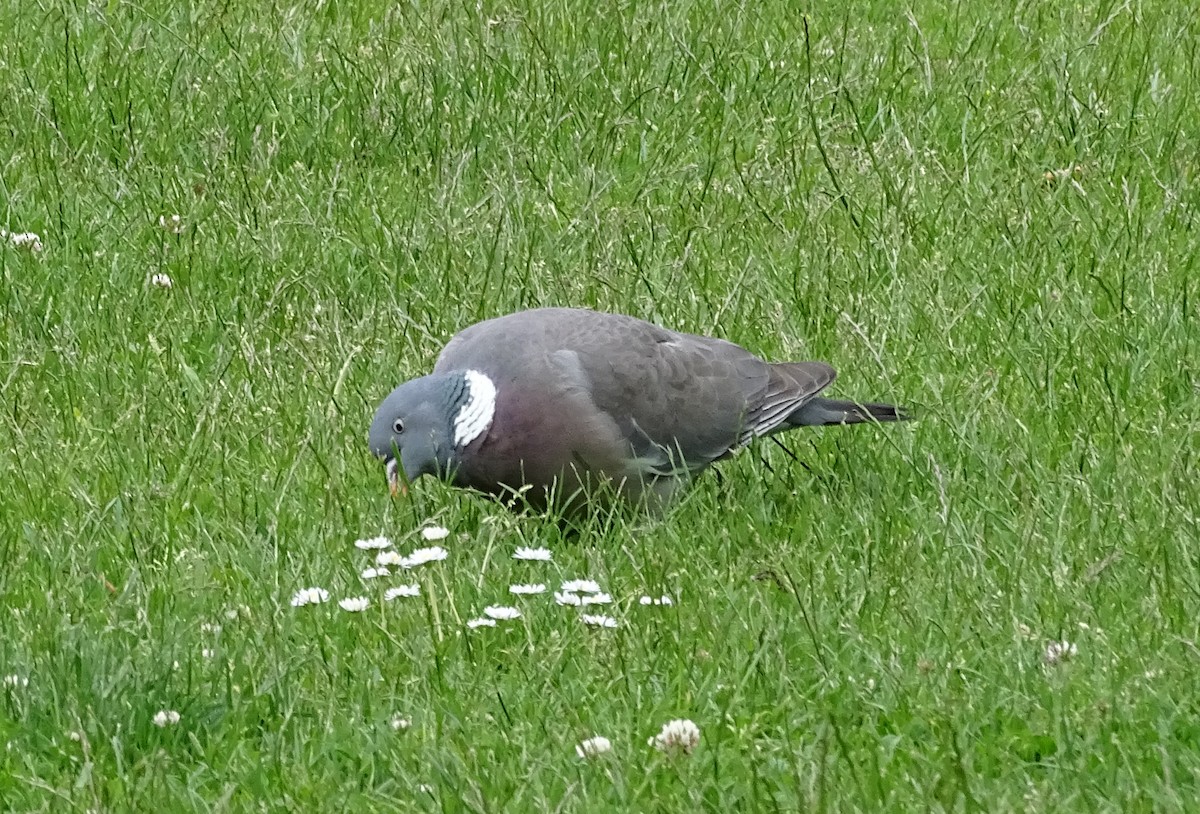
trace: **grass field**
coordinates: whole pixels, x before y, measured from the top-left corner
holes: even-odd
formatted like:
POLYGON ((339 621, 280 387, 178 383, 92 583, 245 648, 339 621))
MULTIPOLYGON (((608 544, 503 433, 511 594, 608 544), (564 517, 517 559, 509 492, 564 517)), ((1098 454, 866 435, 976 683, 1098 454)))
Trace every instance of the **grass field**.
POLYGON ((677 3, 459 2, 217 4, 0 1, 0 228, 40 238, 0 240, 0 676, 0 802, 10 811, 1194 811, 1200 788, 1200 263, 1200 23, 1185 3, 677 3), (446 338, 482 317, 550 303, 615 310, 735 341, 771 359, 826 359, 841 371, 835 394, 913 405, 922 418, 908 425, 802 431, 726 462, 661 522, 599 517, 577 535, 426 480, 394 502, 364 441, 373 407, 398 381, 427 372, 446 338), (448 527, 447 558, 399 576, 362 581, 373 555, 353 543, 382 533, 410 552, 429 523, 448 527), (569 578, 594 578, 611 596, 616 629, 592 628, 550 594, 569 578), (692 754, 662 755, 646 742, 674 718, 694 720, 702 736, 692 754), (521 619, 469 630, 465 622, 495 603, 522 608, 521 619), (611 739, 611 752, 585 761, 574 746, 594 734, 611 739), (329 590, 329 603, 292 608, 292 594, 311 585, 329 590), (514 561, 517 546, 550 548, 552 562, 514 561), (421 596, 383 601, 384 590, 411 581, 421 596), (511 597, 516 582, 546 583, 547 594, 511 597), (337 599, 370 598, 362 613, 340 610, 337 599), (642 594, 671 596, 672 606, 640 605, 642 594))

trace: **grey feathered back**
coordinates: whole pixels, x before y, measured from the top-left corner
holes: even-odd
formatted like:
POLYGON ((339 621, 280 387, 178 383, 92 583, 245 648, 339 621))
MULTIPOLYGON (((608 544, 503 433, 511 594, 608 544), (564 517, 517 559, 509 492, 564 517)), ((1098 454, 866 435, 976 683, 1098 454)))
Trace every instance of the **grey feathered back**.
POLYGON ((674 332, 628 316, 572 309, 550 308, 521 312, 519 322, 507 316, 475 324, 455 336, 438 357, 434 371, 478 369, 502 382, 562 375, 585 390, 596 407, 614 419, 638 456, 663 473, 680 465, 695 471, 753 440, 783 427, 790 416, 834 380, 835 370, 821 362, 770 364, 725 340, 674 332))

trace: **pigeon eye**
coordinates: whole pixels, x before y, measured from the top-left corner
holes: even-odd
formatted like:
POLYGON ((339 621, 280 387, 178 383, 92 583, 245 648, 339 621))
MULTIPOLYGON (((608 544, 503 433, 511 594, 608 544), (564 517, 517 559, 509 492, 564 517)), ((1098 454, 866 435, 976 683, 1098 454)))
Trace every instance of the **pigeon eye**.
POLYGON ((395 434, 401 434, 404 429, 404 424, 401 418, 397 418, 393 423, 392 428, 395 434))

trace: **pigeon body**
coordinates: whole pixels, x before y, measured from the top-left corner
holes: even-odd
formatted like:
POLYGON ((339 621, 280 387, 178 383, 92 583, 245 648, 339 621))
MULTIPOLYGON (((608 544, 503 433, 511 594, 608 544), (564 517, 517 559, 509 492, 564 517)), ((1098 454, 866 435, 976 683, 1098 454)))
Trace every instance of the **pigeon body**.
POLYGON ((581 506, 583 498, 605 484, 630 503, 661 507, 697 473, 758 438, 799 426, 900 420, 907 416, 893 405, 831 400, 817 396, 835 379, 835 369, 822 362, 770 363, 725 340, 671 331, 633 317, 580 309, 546 308, 515 313, 474 324, 453 337, 440 354, 432 374, 401 384, 378 407, 368 437, 373 454, 385 461, 393 492, 424 475, 435 475, 454 484, 498 496, 519 494, 536 509, 556 502, 569 509, 581 506))

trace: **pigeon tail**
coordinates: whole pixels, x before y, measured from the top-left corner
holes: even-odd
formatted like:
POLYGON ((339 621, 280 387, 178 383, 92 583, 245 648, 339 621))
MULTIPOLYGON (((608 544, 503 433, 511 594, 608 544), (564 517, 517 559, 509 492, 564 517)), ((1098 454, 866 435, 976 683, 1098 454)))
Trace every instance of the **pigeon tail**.
POLYGON ((851 401, 820 398, 814 398, 788 417, 787 424, 791 426, 812 426, 854 424, 868 422, 886 422, 907 420, 912 417, 902 408, 887 403, 859 403, 851 401))

